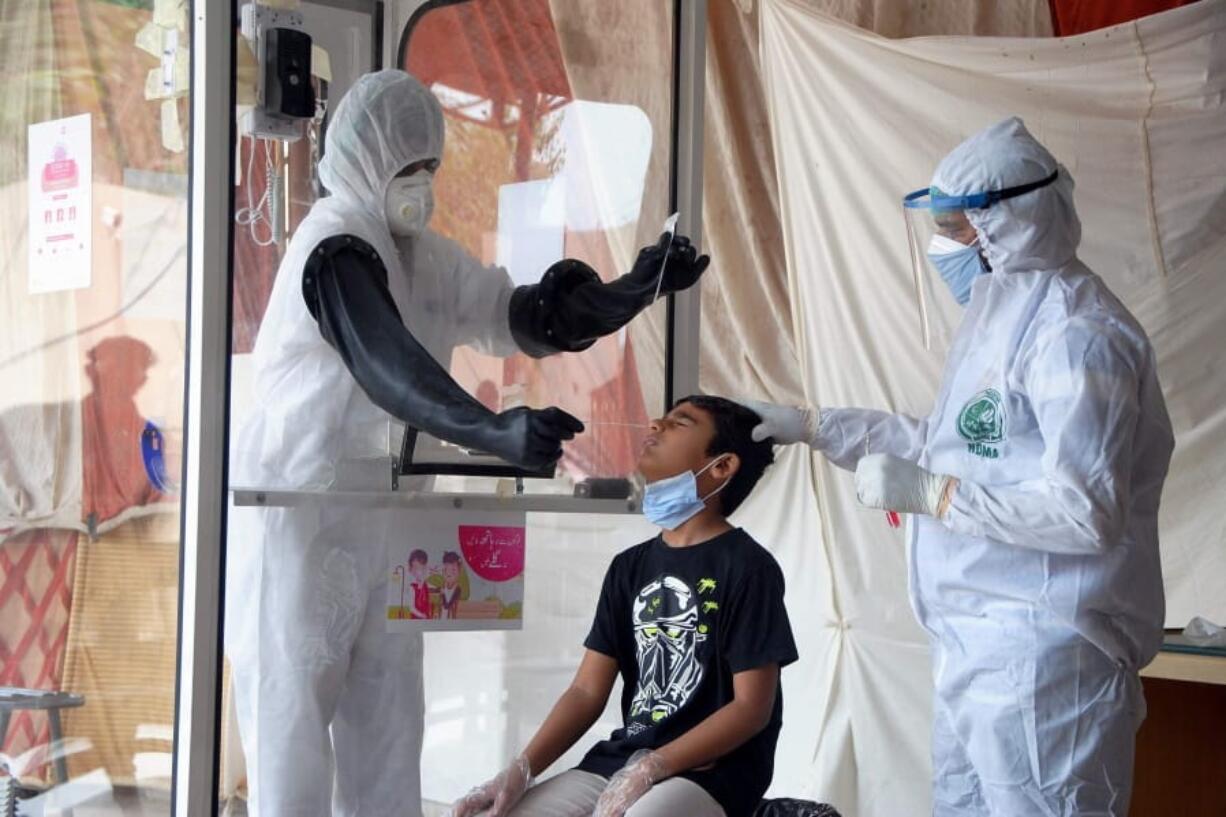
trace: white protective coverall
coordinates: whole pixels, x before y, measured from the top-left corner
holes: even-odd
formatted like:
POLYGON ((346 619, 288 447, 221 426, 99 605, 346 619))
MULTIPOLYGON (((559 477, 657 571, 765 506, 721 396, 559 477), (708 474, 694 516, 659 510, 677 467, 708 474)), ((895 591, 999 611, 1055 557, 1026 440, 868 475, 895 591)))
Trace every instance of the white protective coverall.
MULTIPOLYGON (((915 613, 932 637, 935 699, 933 746, 934 814, 1006 817, 1126 817, 1130 793, 1135 733, 1146 711, 1137 671, 1153 658, 1163 639, 1164 601, 1158 542, 1158 505, 1174 442, 1148 338, 1133 316, 1076 256, 1080 235, 1071 178, 1062 166, 1055 184, 968 214, 993 271, 979 277, 950 350, 936 404, 926 420, 863 409, 823 409, 814 445, 840 467, 855 469, 869 434, 873 449, 916 462, 927 470, 961 479, 944 520, 914 515, 909 532, 910 587, 915 613), (1003 422, 985 440, 967 439, 960 417, 994 410, 1003 422)), ((1058 163, 1013 117, 970 137, 941 162, 931 184, 950 196, 1002 189, 1048 177, 1058 163)))
MULTIPOLYGON (((377 817, 421 814, 419 768, 423 723, 421 635, 387 634, 385 613, 389 542, 413 530, 413 511, 352 509, 321 501, 288 508, 232 508, 228 550, 226 649, 232 663, 238 718, 247 762, 251 813, 260 817, 339 814, 377 817)), ((389 288, 406 326, 435 359, 446 365, 454 346, 468 343, 488 353, 508 355, 517 351, 507 320, 513 285, 504 269, 483 267, 450 241, 428 231, 414 239, 393 239, 383 209, 389 180, 410 163, 442 156, 444 126, 441 109, 429 91, 405 73, 389 71, 363 77, 347 94, 333 119, 319 173, 331 195, 317 202, 294 235, 280 268, 254 350, 255 408, 240 430, 233 457, 233 485, 308 489, 385 488, 389 477, 386 446, 388 414, 370 402, 304 305, 302 277, 306 258, 325 237, 356 235, 376 249, 387 270, 389 288)))

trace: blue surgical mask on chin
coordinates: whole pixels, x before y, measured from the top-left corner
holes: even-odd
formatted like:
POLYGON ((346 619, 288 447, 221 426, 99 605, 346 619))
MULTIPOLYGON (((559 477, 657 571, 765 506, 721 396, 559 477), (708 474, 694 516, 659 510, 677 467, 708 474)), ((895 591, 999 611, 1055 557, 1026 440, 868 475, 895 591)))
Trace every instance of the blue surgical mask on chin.
POLYGON ((964 306, 970 301, 972 285, 978 276, 988 271, 983 262, 977 245, 971 245, 949 252, 936 253, 929 251, 928 257, 960 305, 964 306))
POLYGON ((675 476, 653 482, 646 486, 643 500, 642 511, 645 517, 654 524, 666 530, 675 530, 705 509, 705 501, 717 494, 727 486, 727 481, 706 496, 700 498, 697 493, 697 477, 721 461, 722 457, 718 457, 696 473, 689 470, 675 476))

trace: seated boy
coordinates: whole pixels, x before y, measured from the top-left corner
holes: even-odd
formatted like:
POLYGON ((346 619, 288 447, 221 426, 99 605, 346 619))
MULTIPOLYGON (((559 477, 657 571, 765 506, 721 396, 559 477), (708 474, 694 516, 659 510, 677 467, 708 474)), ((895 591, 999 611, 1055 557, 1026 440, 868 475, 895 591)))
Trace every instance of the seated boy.
POLYGON ((783 601, 784 577, 774 558, 742 530, 730 526, 725 518, 742 503, 773 459, 771 441, 753 442, 751 435, 760 418, 751 411, 719 397, 691 397, 679 402, 665 418, 653 422, 637 466, 647 482, 643 513, 663 530, 659 536, 616 555, 606 574, 582 662, 572 682, 521 755, 499 775, 471 791, 453 806, 453 817, 487 814, 496 817, 721 817, 749 817, 770 783, 782 712, 779 671, 798 657, 783 601), (624 726, 589 751, 578 766, 533 787, 532 781, 566 751, 599 719, 619 672, 624 682, 621 703, 624 726))

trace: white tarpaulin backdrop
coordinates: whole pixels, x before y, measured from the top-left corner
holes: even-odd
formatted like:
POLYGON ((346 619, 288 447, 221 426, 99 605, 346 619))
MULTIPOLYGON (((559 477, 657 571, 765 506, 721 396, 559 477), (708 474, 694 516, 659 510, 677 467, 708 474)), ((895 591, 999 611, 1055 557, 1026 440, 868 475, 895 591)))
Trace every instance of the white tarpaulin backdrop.
MULTIPOLYGON (((1194 613, 1226 621, 1226 526, 1221 511, 1226 463, 1226 191, 1226 3, 1214 0, 1082 36, 1057 39, 930 37, 890 41, 814 12, 795 0, 763 0, 760 53, 776 159, 795 337, 807 399, 822 406, 862 405, 927 415, 938 384, 940 360, 922 349, 899 198, 927 183, 938 160, 965 137, 1008 115, 1018 114, 1073 174, 1084 235, 1080 255, 1129 305, 1152 337, 1178 443, 1163 501, 1162 543, 1170 625, 1183 625, 1194 613)), ((760 488, 744 521, 775 549, 789 579, 788 600, 803 659, 784 675, 786 707, 774 792, 830 801, 848 817, 928 813, 930 686, 926 641, 908 607, 902 533, 890 530, 881 515, 857 509, 851 477, 819 459, 789 457, 760 488)))

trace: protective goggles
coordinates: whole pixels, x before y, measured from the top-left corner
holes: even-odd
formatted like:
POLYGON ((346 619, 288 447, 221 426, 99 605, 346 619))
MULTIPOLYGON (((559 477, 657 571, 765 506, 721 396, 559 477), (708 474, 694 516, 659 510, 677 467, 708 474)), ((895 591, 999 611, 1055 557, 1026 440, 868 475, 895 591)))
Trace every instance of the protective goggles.
POLYGON ((969 302, 973 286, 983 272, 989 271, 975 229, 966 211, 986 209, 1000 202, 1038 190, 1055 182, 1059 173, 1058 169, 1043 179, 1006 188, 961 195, 949 195, 933 187, 919 189, 906 195, 902 200, 919 313, 922 338, 926 349, 944 352, 961 320, 965 305, 969 302))

